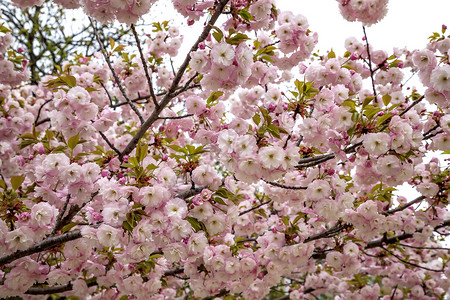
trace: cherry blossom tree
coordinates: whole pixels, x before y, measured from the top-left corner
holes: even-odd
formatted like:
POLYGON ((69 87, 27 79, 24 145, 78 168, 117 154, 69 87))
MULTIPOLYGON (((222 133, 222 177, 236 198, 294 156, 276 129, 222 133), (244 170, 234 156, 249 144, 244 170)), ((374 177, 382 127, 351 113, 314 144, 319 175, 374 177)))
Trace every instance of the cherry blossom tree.
MULTIPOLYGON (((277 10, 275 0, 173 0, 174 9, 185 18, 188 26, 198 22, 204 26, 194 40, 186 40, 170 21, 153 23, 153 31, 145 36, 138 33, 135 26, 157 0, 128 1, 54 0, 67 9, 80 8, 88 15, 99 50, 91 56, 79 55, 57 68, 57 73, 43 77, 37 84, 27 84, 30 74, 26 57, 12 47, 13 38, 6 22, 0 26, 0 100, 2 105, 0 120, 0 296, 45 299, 50 295, 82 299, 444 299, 450 292, 449 248, 445 247, 445 237, 449 235, 449 167, 439 154, 450 150, 450 39, 444 26, 424 41, 423 49, 373 49, 365 28, 381 21, 387 12, 387 0, 337 0, 343 18, 362 23, 361 38, 350 37, 345 41, 346 53, 314 52, 319 36, 309 25, 306 17, 295 12, 277 10), (100 25, 115 22, 126 23, 137 46, 132 47, 101 37, 100 25), (406 183, 422 195, 414 199, 395 192, 406 183), (411 73, 419 77, 423 91, 404 85, 411 73), (190 47, 186 54, 179 49, 184 43, 190 47)), ((13 0, 14 5, 24 9, 44 3, 40 0, 13 0)))

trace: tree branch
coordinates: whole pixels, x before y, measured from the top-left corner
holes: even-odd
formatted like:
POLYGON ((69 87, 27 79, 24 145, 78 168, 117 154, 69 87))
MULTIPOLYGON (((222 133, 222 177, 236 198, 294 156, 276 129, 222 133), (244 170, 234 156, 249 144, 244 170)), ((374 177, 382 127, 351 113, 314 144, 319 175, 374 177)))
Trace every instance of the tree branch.
POLYGON ((140 55, 141 60, 145 73, 145 74, 149 88, 152 100, 156 108, 159 106, 159 105, 156 98, 153 87, 152 80, 149 74, 147 64, 141 47, 139 38, 134 26, 132 23, 131 28, 131 30, 135 38, 140 55))
POLYGON ((19 250, 11 254, 4 256, 0 257, 0 267, 1 267, 18 259, 24 257, 37 253, 53 248, 66 242, 78 239, 82 237, 81 231, 77 230, 71 232, 65 233, 59 236, 49 237, 25 250, 19 250))
POLYGON ((267 201, 262 203, 258 205, 244 211, 240 213, 239 212, 239 216, 241 216, 252 211, 257 209, 267 204, 268 204, 273 200, 269 200, 267 201))
POLYGON ((131 153, 145 133, 152 125, 158 118, 160 113, 173 98, 173 94, 176 90, 181 79, 191 60, 190 53, 195 51, 198 49, 198 45, 206 39, 213 26, 222 12, 225 6, 229 0, 221 0, 217 3, 216 10, 212 16, 209 23, 205 27, 203 31, 186 56, 184 61, 180 67, 169 89, 159 104, 159 107, 155 108, 155 109, 151 115, 141 126, 136 134, 131 140, 121 154, 120 158, 131 153))
POLYGON ((371 56, 370 51, 370 47, 367 36, 365 28, 365 26, 362 26, 364 34, 366 44, 366 48, 368 56, 368 64, 370 71, 371 74, 370 74, 374 97, 376 97, 376 90, 374 80, 374 71, 372 67, 371 56))
POLYGON ((393 214, 396 212, 401 211, 416 203, 423 201, 423 200, 427 198, 425 196, 421 196, 403 205, 393 209, 381 212, 382 215, 386 215, 393 214))
POLYGON ((61 223, 62 222, 62 218, 66 211, 68 204, 69 201, 71 196, 69 193, 66 198, 65 204, 64 205, 61 211, 57 217, 57 218, 54 229, 53 230, 51 234, 51 236, 57 235, 56 234, 59 228, 61 223))
POLYGON ((122 153, 109 141, 109 140, 103 132, 99 131, 98 131, 101 136, 103 139, 108 145, 111 149, 119 155, 122 153))
POLYGON ((98 32, 93 20, 90 16, 89 18, 90 22, 94 31, 94 33, 100 46, 101 50, 102 53, 112 74, 117 85, 123 96, 132 109, 138 117, 142 125, 143 122, 144 124, 144 120, 141 114, 137 108, 134 104, 129 98, 120 82, 120 80, 117 75, 114 69, 101 40, 98 34, 98 32))

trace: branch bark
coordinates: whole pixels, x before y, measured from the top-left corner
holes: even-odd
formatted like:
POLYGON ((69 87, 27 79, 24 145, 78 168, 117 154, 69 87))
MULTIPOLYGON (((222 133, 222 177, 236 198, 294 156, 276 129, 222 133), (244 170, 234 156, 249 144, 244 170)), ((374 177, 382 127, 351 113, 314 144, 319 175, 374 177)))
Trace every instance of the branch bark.
POLYGON ((75 231, 69 232, 58 236, 46 238, 46 239, 36 244, 25 250, 19 250, 11 254, 4 256, 0 257, 0 267, 1 267, 18 259, 53 248, 62 244, 63 243, 81 238, 81 231, 77 230, 75 231))
POLYGON ((217 3, 216 10, 212 16, 209 23, 205 27, 203 31, 186 56, 185 60, 180 67, 168 91, 164 97, 147 120, 143 123, 136 134, 131 140, 121 154, 120 159, 132 152, 137 145, 139 141, 158 118, 160 113, 173 98, 173 94, 177 89, 178 85, 181 80, 184 73, 188 66, 191 59, 190 54, 198 49, 199 44, 205 40, 209 34, 213 26, 222 12, 229 0, 222 0, 217 3))

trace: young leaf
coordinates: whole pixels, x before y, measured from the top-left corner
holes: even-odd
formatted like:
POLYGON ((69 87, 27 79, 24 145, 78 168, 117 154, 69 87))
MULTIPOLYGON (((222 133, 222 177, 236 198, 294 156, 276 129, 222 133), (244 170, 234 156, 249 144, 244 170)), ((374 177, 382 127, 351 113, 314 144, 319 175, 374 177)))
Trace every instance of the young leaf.
POLYGON ((67 141, 67 145, 70 149, 74 149, 77 145, 79 142, 79 134, 76 134, 76 135, 68 139, 70 140, 67 141))
POLYGON ((19 175, 21 176, 12 176, 10 180, 11 184, 13 190, 17 190, 21 185, 23 182, 25 178, 23 175, 19 175))

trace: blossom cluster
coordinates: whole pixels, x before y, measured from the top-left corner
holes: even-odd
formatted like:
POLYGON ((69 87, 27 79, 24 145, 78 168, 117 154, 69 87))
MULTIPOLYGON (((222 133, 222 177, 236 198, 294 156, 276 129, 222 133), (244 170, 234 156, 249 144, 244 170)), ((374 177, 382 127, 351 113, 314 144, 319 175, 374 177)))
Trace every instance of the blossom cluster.
MULTIPOLYGON (((46 300, 48 294, 96 299, 193 299, 210 298, 241 299, 331 297, 337 299, 439 299, 450 293, 448 256, 439 238, 449 233, 450 169, 444 160, 426 157, 432 150, 450 151, 449 60, 450 36, 435 34, 423 50, 377 50, 364 40, 347 38, 345 53, 312 54, 319 35, 310 31, 307 19, 302 15, 277 10, 274 1, 202 1, 178 0, 174 7, 192 22, 208 12, 214 15, 179 67, 171 66, 171 58, 177 56, 183 40, 179 29, 168 22, 153 23, 154 32, 146 36, 145 47, 133 53, 131 47, 110 43, 111 48, 89 57, 79 55, 36 85, 0 86, 0 293, 0 297, 20 296, 46 300), (402 86, 408 71, 416 72, 426 89, 425 93, 402 86), (398 194, 397 188, 406 183, 421 195, 414 200, 398 194), (228 17, 221 26, 214 23, 224 11, 228 17)), ((116 19, 132 23, 154 2, 61 1, 68 7, 83 6, 86 12, 105 22, 116 19)), ((340 1, 343 16, 367 24, 374 23, 384 17, 387 1, 350 1, 340 1)))

